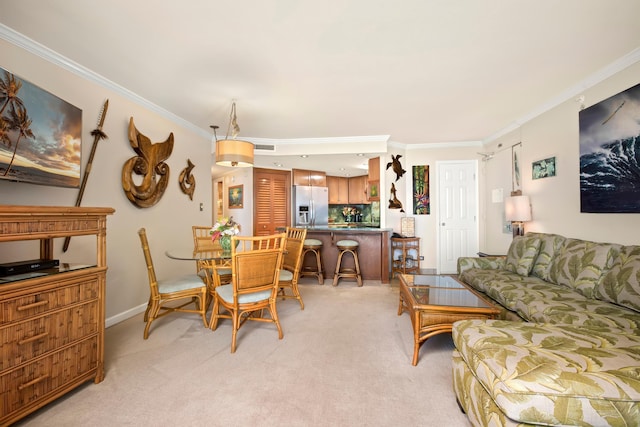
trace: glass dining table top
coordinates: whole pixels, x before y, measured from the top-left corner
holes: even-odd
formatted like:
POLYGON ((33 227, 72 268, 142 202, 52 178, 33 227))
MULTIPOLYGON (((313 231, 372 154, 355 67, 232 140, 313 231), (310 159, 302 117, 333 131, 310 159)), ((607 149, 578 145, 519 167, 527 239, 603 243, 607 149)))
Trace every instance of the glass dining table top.
POLYGON ((231 251, 218 250, 196 251, 184 249, 182 250, 176 249, 174 250, 169 250, 165 251, 165 255, 171 259, 182 260, 204 261, 213 260, 226 260, 231 259, 231 251))

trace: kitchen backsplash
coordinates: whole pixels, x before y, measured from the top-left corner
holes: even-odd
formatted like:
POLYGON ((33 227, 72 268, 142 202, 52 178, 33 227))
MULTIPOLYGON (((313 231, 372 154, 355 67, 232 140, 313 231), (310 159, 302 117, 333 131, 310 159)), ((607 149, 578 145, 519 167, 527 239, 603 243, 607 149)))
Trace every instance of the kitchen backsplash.
POLYGON ((380 219, 380 202, 373 202, 370 204, 330 204, 328 212, 329 218, 329 223, 363 223, 375 225, 379 225, 380 219))

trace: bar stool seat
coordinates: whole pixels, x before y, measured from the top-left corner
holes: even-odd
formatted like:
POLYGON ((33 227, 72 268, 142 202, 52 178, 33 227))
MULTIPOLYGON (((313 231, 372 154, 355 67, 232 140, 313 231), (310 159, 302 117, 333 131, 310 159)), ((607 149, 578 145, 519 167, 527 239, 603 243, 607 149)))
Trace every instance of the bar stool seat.
POLYGON ((339 251, 340 251, 338 256, 337 263, 334 275, 333 286, 337 286, 338 282, 340 278, 355 278, 359 287, 363 285, 357 253, 359 244, 357 241, 344 239, 346 240, 337 240, 336 245, 339 251), (346 268, 342 267, 343 254, 350 253, 353 257, 355 268, 346 268))
POLYGON ((324 284, 324 279, 321 255, 321 251, 323 244, 321 240, 309 238, 304 240, 302 259, 303 266, 300 272, 300 276, 313 276, 317 278, 320 285, 324 284), (312 253, 315 257, 315 266, 304 266, 304 260, 307 253, 312 253))

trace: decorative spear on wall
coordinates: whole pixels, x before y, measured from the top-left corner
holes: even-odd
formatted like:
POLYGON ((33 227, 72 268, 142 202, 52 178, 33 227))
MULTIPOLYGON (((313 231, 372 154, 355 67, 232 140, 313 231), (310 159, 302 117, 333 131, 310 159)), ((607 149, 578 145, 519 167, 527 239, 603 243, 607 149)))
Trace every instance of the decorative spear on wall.
MULTIPOLYGON (((91 135, 94 136, 94 140, 86 167, 84 173, 80 188, 75 205, 76 207, 80 206, 89 175, 91 171, 92 165, 98 142, 102 139, 108 139, 108 137, 102 130, 108 107, 109 102, 108 98, 104 103, 98 121, 98 127, 91 132, 91 135)), ((69 236, 65 238, 63 246, 63 252, 66 252, 69 246, 71 237, 69 236)))

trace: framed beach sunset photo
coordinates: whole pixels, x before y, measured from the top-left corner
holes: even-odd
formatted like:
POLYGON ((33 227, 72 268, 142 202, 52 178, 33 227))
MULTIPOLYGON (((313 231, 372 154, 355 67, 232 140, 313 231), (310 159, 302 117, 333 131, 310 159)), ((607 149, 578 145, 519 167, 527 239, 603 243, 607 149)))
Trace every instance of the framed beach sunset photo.
POLYGON ((76 188, 80 185, 82 117, 82 110, 0 67, 0 179, 52 186, 76 188))

